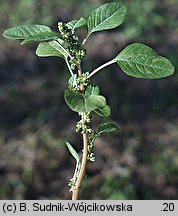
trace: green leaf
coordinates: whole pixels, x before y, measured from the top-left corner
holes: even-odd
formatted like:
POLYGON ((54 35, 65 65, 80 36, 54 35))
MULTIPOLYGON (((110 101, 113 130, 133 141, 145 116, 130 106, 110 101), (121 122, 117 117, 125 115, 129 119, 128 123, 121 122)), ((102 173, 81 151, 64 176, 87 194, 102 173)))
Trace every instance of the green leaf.
POLYGON ((77 74, 73 74, 69 79, 68 81, 68 85, 75 87, 77 86, 77 74))
POLYGON ((95 95, 99 95, 100 92, 99 87, 100 86, 93 86, 91 85, 87 87, 85 93, 86 96, 95 95))
MULTIPOLYGON (((95 111, 94 109, 94 112, 103 117, 109 117, 111 112, 111 110, 109 106, 107 104, 105 107, 96 109, 95 111)), ((86 96, 95 95, 99 95, 100 91, 99 86, 93 86, 91 85, 87 87, 85 93, 86 96)))
POLYGON ((78 154, 69 142, 66 142, 66 145, 71 154, 76 160, 79 164, 80 161, 80 158, 78 154))
POLYGON ((59 35, 53 32, 49 27, 42 25, 38 25, 32 24, 34 25, 24 25, 11 28, 7 30, 3 33, 3 36, 9 39, 21 39, 25 40, 21 43, 23 44, 27 44, 36 41, 44 41, 57 39, 59 36, 59 35))
POLYGON ((114 2, 112 3, 108 3, 103 5, 91 12, 87 22, 88 30, 89 35, 94 32, 104 30, 112 29, 117 27, 123 23, 126 15, 127 9, 127 8, 123 3, 119 2, 114 2))
POLYGON ((164 57, 158 55, 153 49, 146 45, 138 43, 134 43, 126 47, 115 59, 118 64, 125 73, 133 77, 140 78, 148 78, 152 79, 157 78, 161 78, 169 76, 173 74, 174 72, 174 67, 169 60, 164 57))
POLYGON ((100 109, 98 109, 94 110, 94 112, 103 117, 109 117, 111 113, 111 110, 109 106, 107 104, 104 108, 100 109))
POLYGON ((79 20, 73 20, 67 23, 67 26, 73 30, 74 30, 81 27, 86 25, 87 22, 86 19, 85 20, 82 16, 79 20))
POLYGON ((52 47, 63 55, 65 59, 67 59, 69 55, 69 54, 68 50, 64 48, 61 44, 56 41, 52 41, 48 43, 52 46, 52 47))
POLYGON ((55 56, 62 57, 66 59, 68 57, 68 53, 59 43, 55 41, 50 41, 52 42, 41 42, 38 46, 36 52, 37 56, 42 57, 55 56))
POLYGON ((68 89, 68 90, 65 91, 64 97, 66 102, 71 109, 76 112, 90 112, 96 109, 105 107, 106 103, 106 99, 102 96, 98 95, 94 95, 86 96, 80 93, 72 91, 68 89))
POLYGON ((104 123, 100 125, 97 131, 97 135, 99 136, 103 133, 107 133, 117 131, 115 130, 119 130, 119 128, 116 124, 112 123, 104 123))

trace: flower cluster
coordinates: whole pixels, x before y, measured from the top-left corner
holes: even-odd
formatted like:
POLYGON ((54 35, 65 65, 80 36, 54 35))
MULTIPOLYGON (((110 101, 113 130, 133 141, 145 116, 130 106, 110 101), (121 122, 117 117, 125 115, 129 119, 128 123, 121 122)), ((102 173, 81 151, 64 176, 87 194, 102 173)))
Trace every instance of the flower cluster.
POLYGON ((78 76, 77 80, 76 78, 78 85, 83 84, 83 85, 88 86, 89 84, 88 75, 89 77, 89 72, 85 72, 87 73, 82 73, 82 75, 78 76))
POLYGON ((85 119, 85 124, 83 124, 83 120, 81 118, 81 120, 77 122, 76 127, 76 132, 80 132, 82 134, 86 133, 87 134, 92 132, 92 130, 90 126, 91 118, 90 117, 90 113, 87 113, 85 119))
POLYGON ((94 144, 96 137, 96 133, 93 129, 88 138, 88 155, 87 159, 92 162, 96 161, 95 160, 94 145, 94 144))
POLYGON ((78 163, 76 165, 75 171, 73 176, 70 180, 68 184, 69 188, 70 186, 70 191, 74 191, 76 188, 76 182, 80 171, 80 167, 81 165, 82 164, 78 163))
POLYGON ((65 23, 59 22, 58 24, 58 28, 61 35, 61 37, 66 43, 68 47, 67 47, 71 57, 70 61, 69 61, 71 69, 74 70, 80 65, 81 61, 81 59, 85 57, 86 55, 86 50, 82 48, 82 47, 77 36, 74 35, 74 31, 70 28, 65 23))

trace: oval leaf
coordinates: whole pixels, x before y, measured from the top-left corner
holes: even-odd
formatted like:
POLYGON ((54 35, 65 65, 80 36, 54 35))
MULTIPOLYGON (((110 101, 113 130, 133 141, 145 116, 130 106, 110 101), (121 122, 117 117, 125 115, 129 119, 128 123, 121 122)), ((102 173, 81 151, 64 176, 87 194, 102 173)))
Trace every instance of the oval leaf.
POLYGON ((49 46, 51 46, 56 50, 63 55, 66 60, 69 55, 69 52, 59 43, 56 41, 52 41, 48 43, 51 45, 49 46))
POLYGON ((146 45, 138 43, 134 43, 126 47, 115 59, 118 64, 125 73, 130 76, 138 78, 148 78, 152 79, 157 78, 161 78, 169 76, 173 74, 174 72, 174 67, 169 60, 164 57, 158 55, 153 49, 146 45))
POLYGON ((104 117, 109 117, 111 114, 111 110, 109 106, 107 104, 104 108, 95 110, 94 109, 95 113, 96 113, 101 116, 104 117))
POLYGON ((123 3, 119 2, 115 2, 113 3, 108 3, 103 5, 91 12, 87 22, 88 30, 89 35, 94 32, 104 30, 112 29, 117 27, 123 23, 126 15, 127 9, 127 8, 123 3))
POLYGON ((97 132, 97 135, 101 135, 102 133, 106 133, 113 132, 117 130, 119 130, 119 128, 116 124, 112 123, 104 123, 100 125, 97 132))
POLYGON ((66 90, 64 96, 66 102, 71 109, 76 112, 90 112, 96 109, 105 107, 106 103, 106 99, 102 96, 98 95, 94 95, 86 96, 80 93, 69 90, 66 90))
POLYGON ((103 96, 99 95, 91 95, 88 97, 85 98, 87 107, 88 105, 88 109, 90 111, 87 111, 87 108, 86 111, 87 112, 91 112, 92 111, 98 108, 100 109, 101 107, 101 109, 105 107, 106 105, 106 100, 103 96))
POLYGON ((66 142, 66 145, 71 154, 75 159, 77 162, 80 162, 80 158, 79 155, 72 146, 69 142, 66 142))
POLYGON ((77 74, 73 74, 69 79, 68 81, 68 85, 72 86, 73 87, 77 87, 77 74))
POLYGON ((81 27, 86 25, 87 22, 86 19, 85 20, 82 16, 79 20, 73 20, 67 23, 67 25, 70 29, 74 30, 81 27))
POLYGON ((55 41, 50 41, 52 42, 41 42, 38 46, 36 52, 37 56, 41 57, 45 57, 54 56, 67 58, 68 56, 67 51, 64 50, 66 49, 62 49, 59 44, 55 41))
POLYGON ((42 25, 38 25, 32 24, 34 25, 24 25, 11 28, 7 30, 3 33, 3 36, 10 39, 23 39, 25 40, 21 43, 24 44, 25 44, 36 41, 40 41, 53 40, 58 38, 60 36, 55 33, 47 26, 42 25))
POLYGON ((94 95, 99 95, 100 92, 99 87, 100 86, 94 86, 90 85, 86 88, 85 95, 88 96, 89 96, 93 94, 94 95))

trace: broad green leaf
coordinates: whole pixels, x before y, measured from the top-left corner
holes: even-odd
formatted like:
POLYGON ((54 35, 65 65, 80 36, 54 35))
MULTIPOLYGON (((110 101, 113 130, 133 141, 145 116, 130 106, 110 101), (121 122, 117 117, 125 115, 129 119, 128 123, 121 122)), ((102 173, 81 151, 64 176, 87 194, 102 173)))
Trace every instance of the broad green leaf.
POLYGON ((106 99, 102 96, 98 95, 94 95, 86 96, 80 93, 69 90, 66 90, 64 96, 66 102, 71 109, 76 112, 90 112, 96 109, 105 107, 106 103, 106 99))
POLYGON ((109 106, 107 104, 104 108, 100 109, 98 109, 94 110, 94 112, 103 117, 109 117, 111 113, 111 110, 109 106))
MULTIPOLYGON (((111 112, 110 108, 107 104, 105 107, 101 108, 99 108, 93 111, 95 112, 99 115, 103 117, 109 117, 111 112)), ((95 95, 99 95, 100 91, 99 86, 93 86, 91 85, 87 87, 85 93, 86 96, 95 95)))
POLYGON ((117 27, 123 23, 126 15, 127 9, 127 8, 123 3, 119 2, 114 2, 112 3, 108 3, 103 5, 91 12, 87 22, 88 30, 89 35, 94 32, 104 30, 112 29, 117 27))
POLYGON ((97 135, 99 136, 103 133, 107 133, 117 131, 115 130, 119 130, 119 128, 116 124, 112 123, 104 123, 100 125, 97 131, 97 135))
POLYGON ((65 58, 65 60, 68 56, 68 52, 63 48, 62 47, 59 43, 55 41, 50 41, 52 42, 41 42, 38 46, 36 52, 36 54, 40 57, 56 56, 65 58))
POLYGON ((59 38, 56 40, 60 43, 59 44, 63 45, 61 46, 67 50, 68 49, 68 45, 65 41, 60 38, 59 38))
POLYGON ((146 45, 138 43, 134 43, 126 47, 115 59, 118 64, 125 73, 133 77, 140 78, 148 78, 152 79, 157 78, 161 78, 169 76, 173 74, 174 72, 174 67, 169 60, 164 57, 158 55, 153 49, 146 45))
POLYGON ((58 38, 60 36, 55 33, 48 27, 43 25, 38 25, 32 24, 34 25, 24 25, 11 28, 6 30, 3 34, 3 36, 9 39, 21 39, 25 40, 21 43, 23 44, 32 43, 30 42, 39 41, 53 40, 58 38))
POLYGON ((63 54, 64 58, 67 59, 69 55, 69 53, 61 44, 56 41, 52 41, 48 43, 50 44, 50 45, 59 52, 63 54))
POLYGON ((68 85, 75 87, 77 86, 77 74, 73 74, 69 79, 68 81, 68 85))
POLYGON ((87 87, 85 93, 86 96, 95 95, 99 95, 100 92, 99 87, 100 86, 93 86, 91 85, 87 87))
POLYGON ((66 145, 71 154, 76 160, 79 164, 80 161, 80 158, 78 154, 69 142, 66 142, 66 145))
POLYGON ((79 20, 73 20, 67 23, 67 25, 70 29, 74 30, 81 27, 86 25, 87 22, 86 19, 85 20, 82 16, 79 20))

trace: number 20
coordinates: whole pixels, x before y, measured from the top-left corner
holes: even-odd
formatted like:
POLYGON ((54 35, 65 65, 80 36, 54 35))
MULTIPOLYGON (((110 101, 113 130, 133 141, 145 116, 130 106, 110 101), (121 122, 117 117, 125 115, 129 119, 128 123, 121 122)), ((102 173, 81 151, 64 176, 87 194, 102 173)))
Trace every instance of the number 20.
POLYGON ((174 203, 163 203, 164 208, 163 211, 174 211, 174 203))

